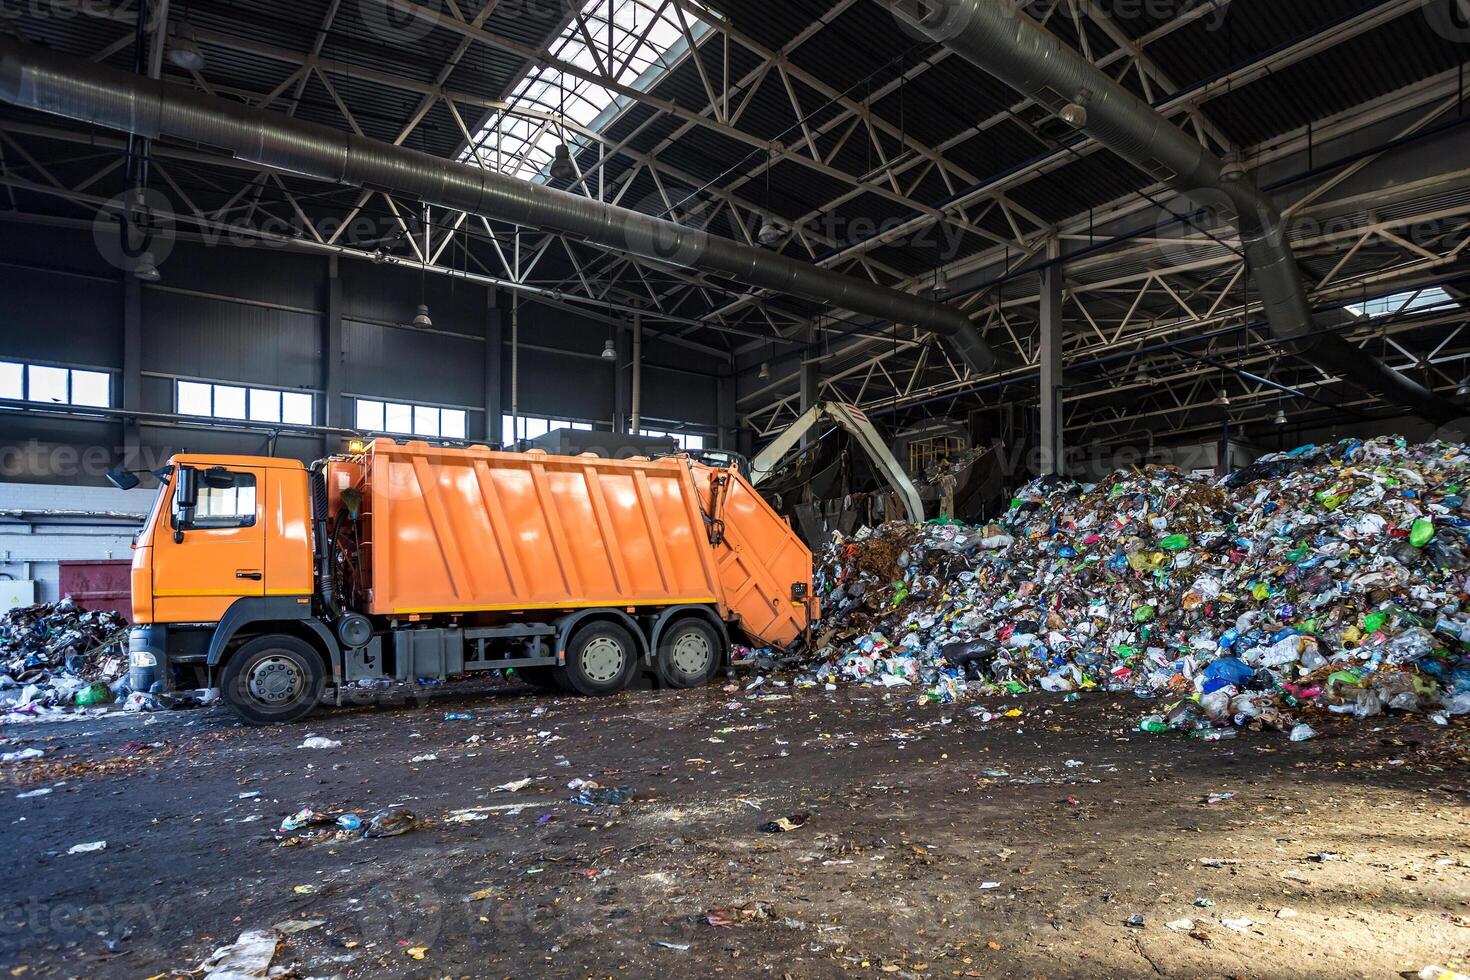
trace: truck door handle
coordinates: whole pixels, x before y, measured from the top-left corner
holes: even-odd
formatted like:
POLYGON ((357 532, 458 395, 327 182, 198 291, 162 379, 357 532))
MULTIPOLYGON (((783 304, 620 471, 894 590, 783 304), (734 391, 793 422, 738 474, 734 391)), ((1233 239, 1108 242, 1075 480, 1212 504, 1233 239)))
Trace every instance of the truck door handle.
POLYGON ((259 581, 263 579, 263 574, 258 571, 253 571, 237 570, 236 575, 237 579, 246 579, 255 581, 259 581))

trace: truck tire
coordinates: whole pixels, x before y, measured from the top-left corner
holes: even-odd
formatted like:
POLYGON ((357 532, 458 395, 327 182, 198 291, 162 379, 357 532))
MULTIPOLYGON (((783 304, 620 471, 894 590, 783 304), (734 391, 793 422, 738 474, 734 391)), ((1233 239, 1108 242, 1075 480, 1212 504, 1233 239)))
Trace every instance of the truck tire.
POLYGON ((717 630, 710 624, 702 619, 691 617, 677 621, 666 629, 660 638, 657 653, 657 671, 663 684, 674 689, 691 689, 705 686, 715 674, 723 659, 723 642, 717 630))
POLYGON ((322 657, 306 642, 296 637, 278 634, 259 637, 247 642, 230 657, 221 676, 221 697, 242 721, 252 725, 285 724, 303 719, 318 706, 326 681, 326 672, 322 657))
POLYGON ((603 696, 618 693, 630 684, 638 669, 639 663, 638 646, 625 628, 611 622, 595 622, 578 629, 567 646, 566 667, 554 668, 555 675, 568 691, 587 696, 603 696))

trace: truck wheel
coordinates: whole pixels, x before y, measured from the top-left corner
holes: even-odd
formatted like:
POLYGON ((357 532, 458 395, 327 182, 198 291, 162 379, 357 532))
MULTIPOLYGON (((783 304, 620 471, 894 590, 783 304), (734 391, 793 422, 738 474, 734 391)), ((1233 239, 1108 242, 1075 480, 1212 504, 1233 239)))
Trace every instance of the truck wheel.
POLYGON ((326 680, 325 669, 321 656, 306 641, 287 635, 268 635, 248 641, 228 660, 221 677, 221 696, 241 720, 252 725, 282 724, 301 720, 313 711, 319 703, 326 680))
POLYGON ((702 619, 688 618, 674 623, 661 635, 657 655, 657 666, 660 679, 669 687, 677 689, 691 689, 705 686, 717 671, 722 659, 722 641, 717 630, 702 619))
POLYGON ((624 690, 630 683, 638 668, 638 648, 628 631, 614 623, 596 622, 583 627, 574 634, 567 648, 566 666, 555 670, 558 677, 567 689, 578 694, 593 696, 611 695, 624 690))

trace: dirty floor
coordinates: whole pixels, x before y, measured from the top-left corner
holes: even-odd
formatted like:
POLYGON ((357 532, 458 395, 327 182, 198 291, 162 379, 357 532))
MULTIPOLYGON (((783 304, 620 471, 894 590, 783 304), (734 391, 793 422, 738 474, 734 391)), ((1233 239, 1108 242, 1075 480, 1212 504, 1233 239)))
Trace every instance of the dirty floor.
POLYGON ((636 692, 601 701, 552 697, 514 688, 442 696, 416 705, 329 711, 284 730, 239 728, 222 709, 5 728, 0 752, 43 748, 45 758, 3 764, 0 967, 19 977, 147 977, 183 975, 244 932, 295 921, 315 927, 280 931, 276 971, 308 976, 901 977, 1390 977, 1435 963, 1466 969, 1470 946, 1470 726, 1437 729, 1421 719, 1316 720, 1320 738, 1300 744, 1274 733, 1209 744, 1127 730, 1149 706, 1108 695, 979 700, 997 719, 983 722, 966 706, 915 707, 899 694, 772 690, 768 696, 710 689, 692 692, 636 692), (300 838, 275 833, 283 818, 305 807, 366 817, 398 803, 422 822, 411 832, 378 840, 316 826, 300 838), (594 807, 571 802, 574 779, 637 791, 627 805, 594 807), (106 850, 69 854, 73 846, 106 840, 106 850), (304 749, 310 735, 342 745, 304 749), (760 829, 785 817, 788 832, 760 829))

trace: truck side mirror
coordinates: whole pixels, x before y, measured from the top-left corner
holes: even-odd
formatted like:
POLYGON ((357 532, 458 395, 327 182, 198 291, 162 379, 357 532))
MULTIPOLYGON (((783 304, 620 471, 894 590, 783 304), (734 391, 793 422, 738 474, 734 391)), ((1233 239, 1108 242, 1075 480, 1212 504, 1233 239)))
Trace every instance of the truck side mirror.
POLYGON ((120 465, 109 469, 106 473, 107 480, 116 488, 124 491, 128 491, 137 488, 141 482, 137 476, 120 465))
POLYGON ((177 475, 177 485, 175 489, 175 505, 180 511, 191 510, 197 506, 198 500, 198 471, 188 467, 179 467, 177 475))
POLYGON ((198 501, 199 472, 183 465, 177 468, 176 484, 174 492, 174 506, 179 516, 173 533, 173 539, 176 544, 181 544, 184 539, 184 527, 193 519, 193 513, 198 501))

